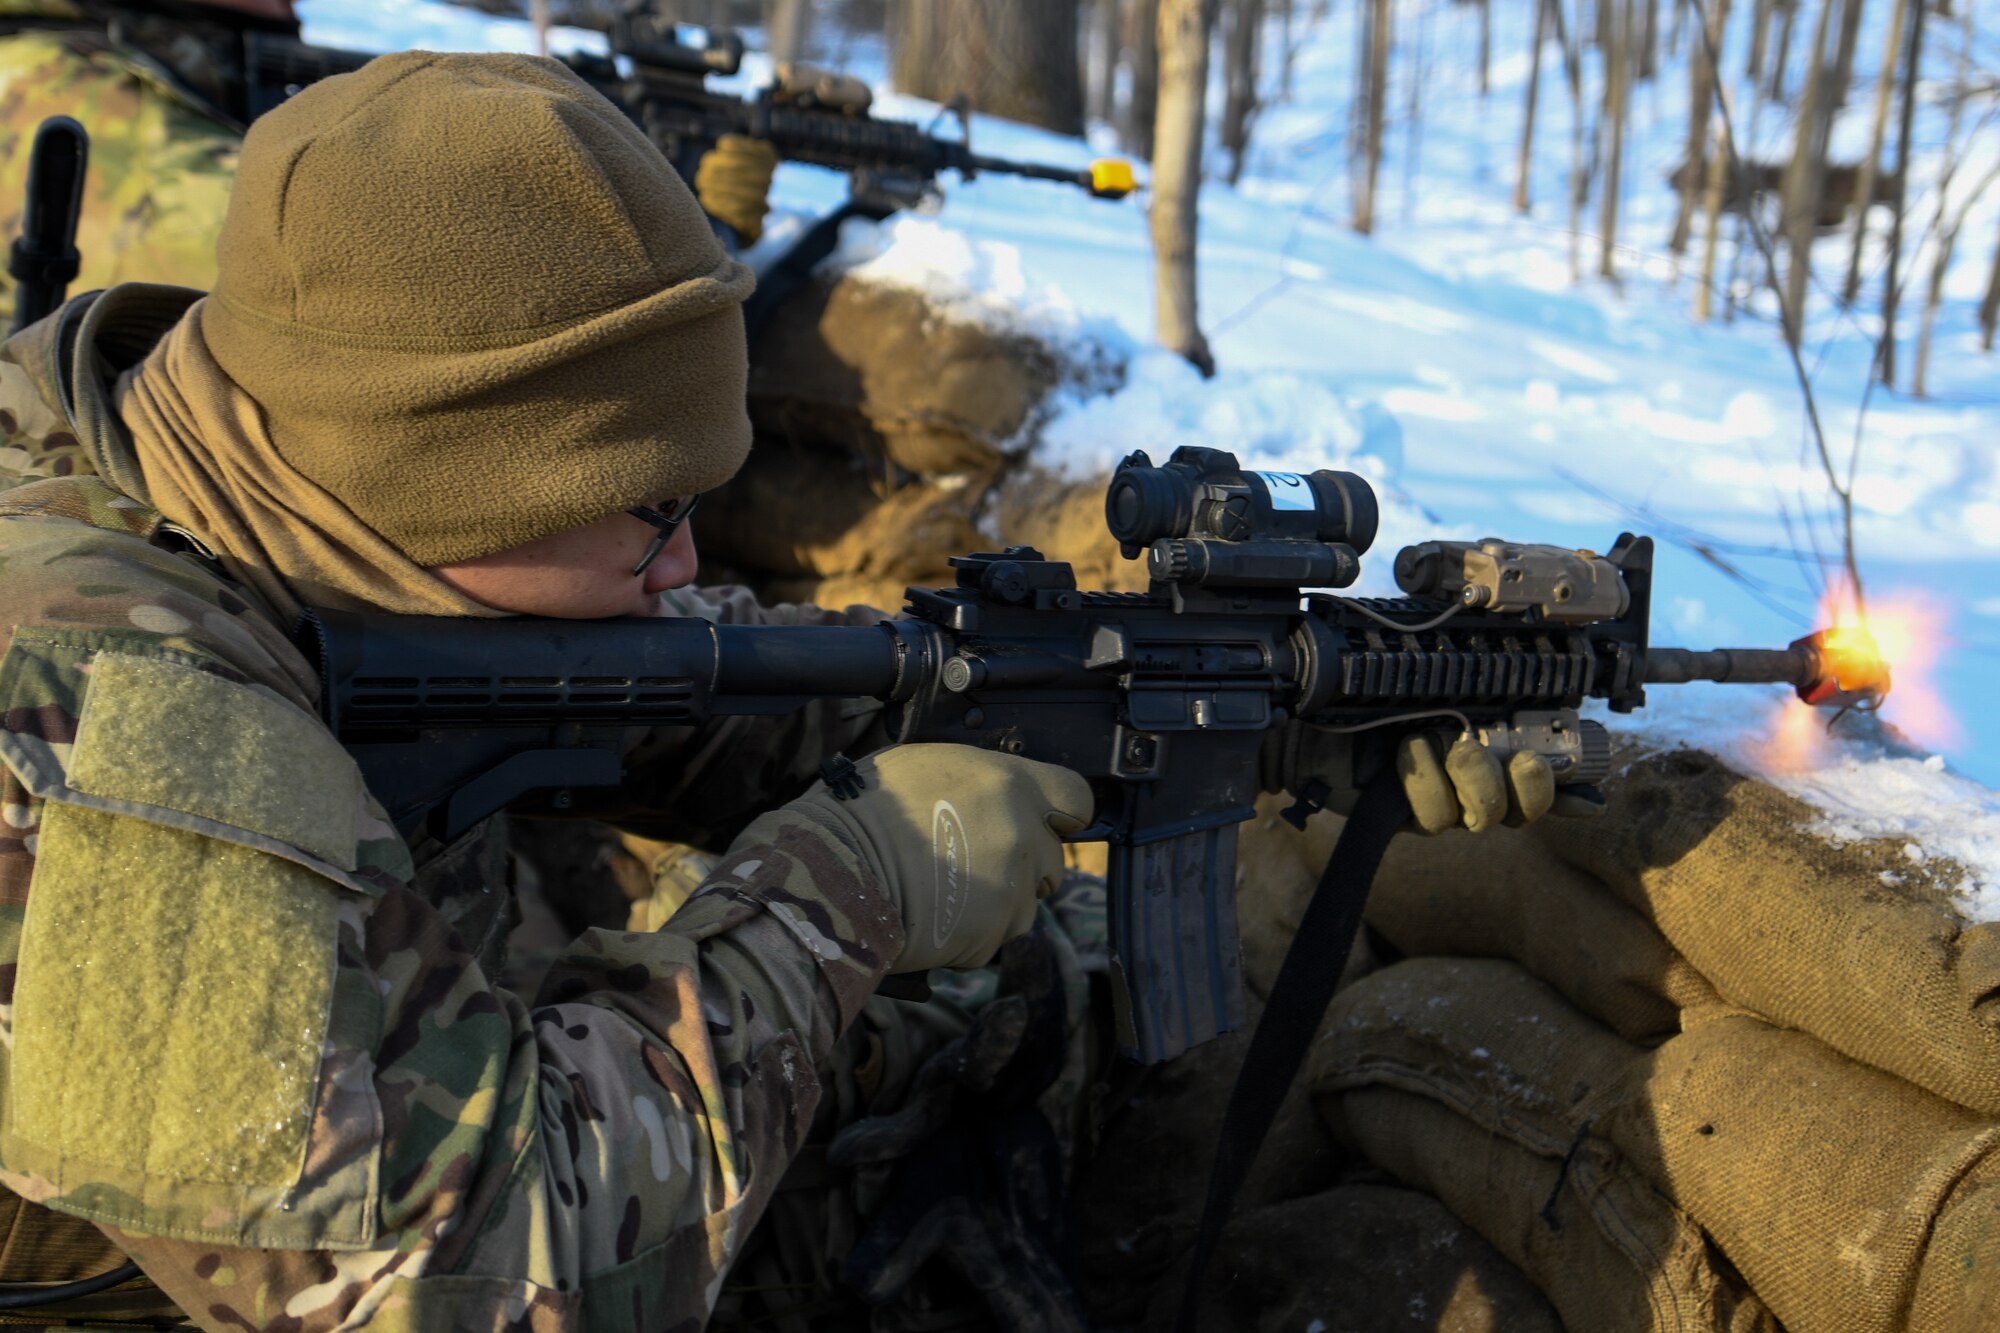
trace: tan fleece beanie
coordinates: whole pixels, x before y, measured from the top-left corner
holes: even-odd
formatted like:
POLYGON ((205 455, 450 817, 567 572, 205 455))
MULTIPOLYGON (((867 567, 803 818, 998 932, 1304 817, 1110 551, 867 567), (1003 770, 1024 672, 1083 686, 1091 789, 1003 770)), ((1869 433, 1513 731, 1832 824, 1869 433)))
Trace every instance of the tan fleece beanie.
POLYGON ((638 128, 556 61, 537 57, 406 52, 312 86, 254 123, 248 135, 218 251, 220 275, 202 325, 216 365, 263 409, 267 438, 288 463, 420 566, 480 556, 654 500, 702 492, 730 478, 748 451, 745 336, 739 307, 753 286, 748 269, 726 258, 689 191, 638 128))

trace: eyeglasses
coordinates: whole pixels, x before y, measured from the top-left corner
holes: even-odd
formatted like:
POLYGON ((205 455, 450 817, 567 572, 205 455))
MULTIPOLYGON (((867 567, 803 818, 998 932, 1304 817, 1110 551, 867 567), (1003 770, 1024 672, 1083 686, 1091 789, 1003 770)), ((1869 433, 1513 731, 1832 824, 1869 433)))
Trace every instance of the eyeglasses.
POLYGON ((654 526, 657 530, 657 534, 631 571, 632 576, 640 576, 668 545, 676 531, 694 512, 700 500, 699 494, 671 500, 660 506, 637 506, 625 511, 630 515, 654 526))

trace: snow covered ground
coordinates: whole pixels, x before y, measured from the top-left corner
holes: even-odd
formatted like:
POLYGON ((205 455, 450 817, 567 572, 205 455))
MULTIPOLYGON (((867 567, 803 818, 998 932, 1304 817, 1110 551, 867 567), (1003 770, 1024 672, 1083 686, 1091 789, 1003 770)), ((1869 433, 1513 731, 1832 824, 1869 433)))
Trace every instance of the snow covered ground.
MULTIPOLYGON (((1349 5, 1311 32, 1295 63, 1292 97, 1264 112, 1241 185, 1205 188, 1201 214, 1201 310, 1221 371, 1212 382, 1151 347, 1151 261, 1141 200, 1103 204, 1061 187, 990 177, 951 186, 942 213, 853 226, 837 259, 950 295, 969 310, 1119 347, 1131 362, 1127 387, 1111 398, 1076 403, 1049 426, 1044 461, 1096 473, 1134 447, 1162 455, 1183 442, 1223 446, 1268 466, 1355 468, 1377 483, 1388 513, 1363 590, 1387 590, 1393 550, 1418 536, 1501 536, 1603 548, 1625 527, 1660 538, 1654 638, 1688 646, 1778 646, 1822 623, 1819 553, 1838 550, 1829 493, 1768 299, 1730 323, 1693 324, 1690 285, 1665 250, 1675 200, 1665 182, 1685 139, 1687 41, 1633 97, 1617 257, 1620 281, 1571 283, 1564 192, 1571 121, 1552 46, 1546 51, 1531 215, 1510 208, 1532 7, 1495 5, 1491 92, 1475 86, 1476 9, 1420 0, 1403 13, 1375 238, 1350 231, 1345 141, 1355 32, 1349 5), (1422 79, 1421 122, 1407 117, 1410 80, 1422 79)), ((1974 199, 1948 280, 1926 401, 1876 389, 1861 416, 1880 277, 1853 316, 1816 294, 1805 344, 1821 415, 1840 466, 1859 440, 1854 490, 1861 567, 1885 637, 1897 639, 1898 687, 1883 714, 1915 747, 1817 737, 1783 690, 1659 689, 1637 726, 1662 743, 1700 742, 1813 802, 1841 836, 1897 836, 1968 864, 1975 913, 2000 919, 2000 794, 2000 715, 1983 687, 2000 661, 2000 361, 1978 350, 1974 315, 2000 225, 2000 189, 1974 199)), ((409 0, 303 0, 309 39, 368 48, 528 49, 525 26, 409 0)), ((1939 21, 1927 37, 1925 101, 1913 181, 1930 181, 1947 133, 1941 94, 1960 57, 1957 26, 1939 21)), ((1078 142, 979 117, 973 137, 996 155, 1082 163, 1091 152, 1078 142)), ((1852 105, 1835 130, 1836 158, 1860 156, 1883 34, 1862 31, 1852 105)), ((803 217, 837 203, 845 182, 828 172, 785 167, 775 202, 803 217)), ((1956 211, 2000 155, 2000 135, 1976 105, 1963 121, 1971 152, 1949 206, 1956 211)), ((1778 157, 1784 117, 1769 107, 1753 118, 1731 79, 1739 137, 1778 157)), ((1907 387, 1922 277, 1905 288, 1901 383, 1907 387)), ((1845 236, 1820 242, 1818 284, 1836 285, 1847 255, 1845 236)), ((1739 73, 1748 38, 1746 4, 1725 42, 1724 70, 1739 73)), ((930 104, 885 95, 880 112, 928 120, 930 104)), ((857 73, 880 72, 879 44, 847 52, 857 73)), ((2000 5, 1981 0, 1974 29, 1991 33, 2000 5)), ((1929 242, 1904 260, 1908 273, 1928 273, 1929 242)), ((1923 226, 1938 202, 1918 195, 1911 213, 1923 226)), ((1990 66, 1997 49, 1988 35, 1971 49, 1990 66)), ((1595 273, 1598 243, 1584 237, 1584 270, 1595 273)))

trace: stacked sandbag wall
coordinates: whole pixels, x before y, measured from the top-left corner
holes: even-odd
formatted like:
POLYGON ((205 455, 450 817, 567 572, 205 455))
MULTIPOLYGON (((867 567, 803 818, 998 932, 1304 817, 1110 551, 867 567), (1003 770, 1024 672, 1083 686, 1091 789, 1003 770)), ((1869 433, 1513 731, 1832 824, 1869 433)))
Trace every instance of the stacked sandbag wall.
MULTIPOLYGON (((1837 841, 1808 806, 1697 751, 1626 752, 1602 819, 1397 843, 1386 862, 1365 916, 1382 965, 1341 992, 1312 1054, 1312 1095, 1334 1134, 1398 1180, 1435 1196, 1537 1282, 1572 1330, 1789 1330, 1793 1333, 1968 1333, 2000 1326, 2000 925, 1968 918, 1957 868, 1893 842, 1837 841)), ((1321 817, 1301 858, 1330 849, 1339 819, 1321 817)))
POLYGON ((1076 560, 1082 587, 1138 587, 1138 566, 1119 560, 1102 527, 1102 477, 1073 483, 1038 469, 1029 459, 1037 432, 1060 396, 1107 392, 1124 374, 1119 355, 1095 344, 1064 344, 958 311, 922 291, 849 274, 819 278, 780 308, 754 348, 749 392, 757 443, 741 475, 707 499, 699 527, 704 582, 745 581, 768 600, 899 608, 905 586, 952 583, 949 557, 1006 543, 1036 545, 1050 558, 1076 560))

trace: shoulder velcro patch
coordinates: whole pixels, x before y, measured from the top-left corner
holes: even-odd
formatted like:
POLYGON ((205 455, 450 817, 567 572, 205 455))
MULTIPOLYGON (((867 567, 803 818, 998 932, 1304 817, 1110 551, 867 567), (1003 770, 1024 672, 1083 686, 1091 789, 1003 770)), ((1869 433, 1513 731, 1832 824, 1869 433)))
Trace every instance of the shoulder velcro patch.
POLYGON ((288 843, 344 870, 353 870, 362 781, 354 761, 317 720, 266 691, 162 658, 106 652, 96 655, 68 772, 68 787, 86 795, 180 811, 288 843))
POLYGON ((16 736, 45 805, 20 941, 1 1153, 9 1169, 48 1180, 51 1208, 150 1233, 265 1247, 350 1247, 373 1238, 372 1180, 315 1181, 309 1169, 344 899, 351 905, 362 786, 352 760, 316 719, 272 693, 172 656, 17 638, 10 656, 41 654, 40 680, 53 689, 69 671, 87 676, 71 743, 16 736))

